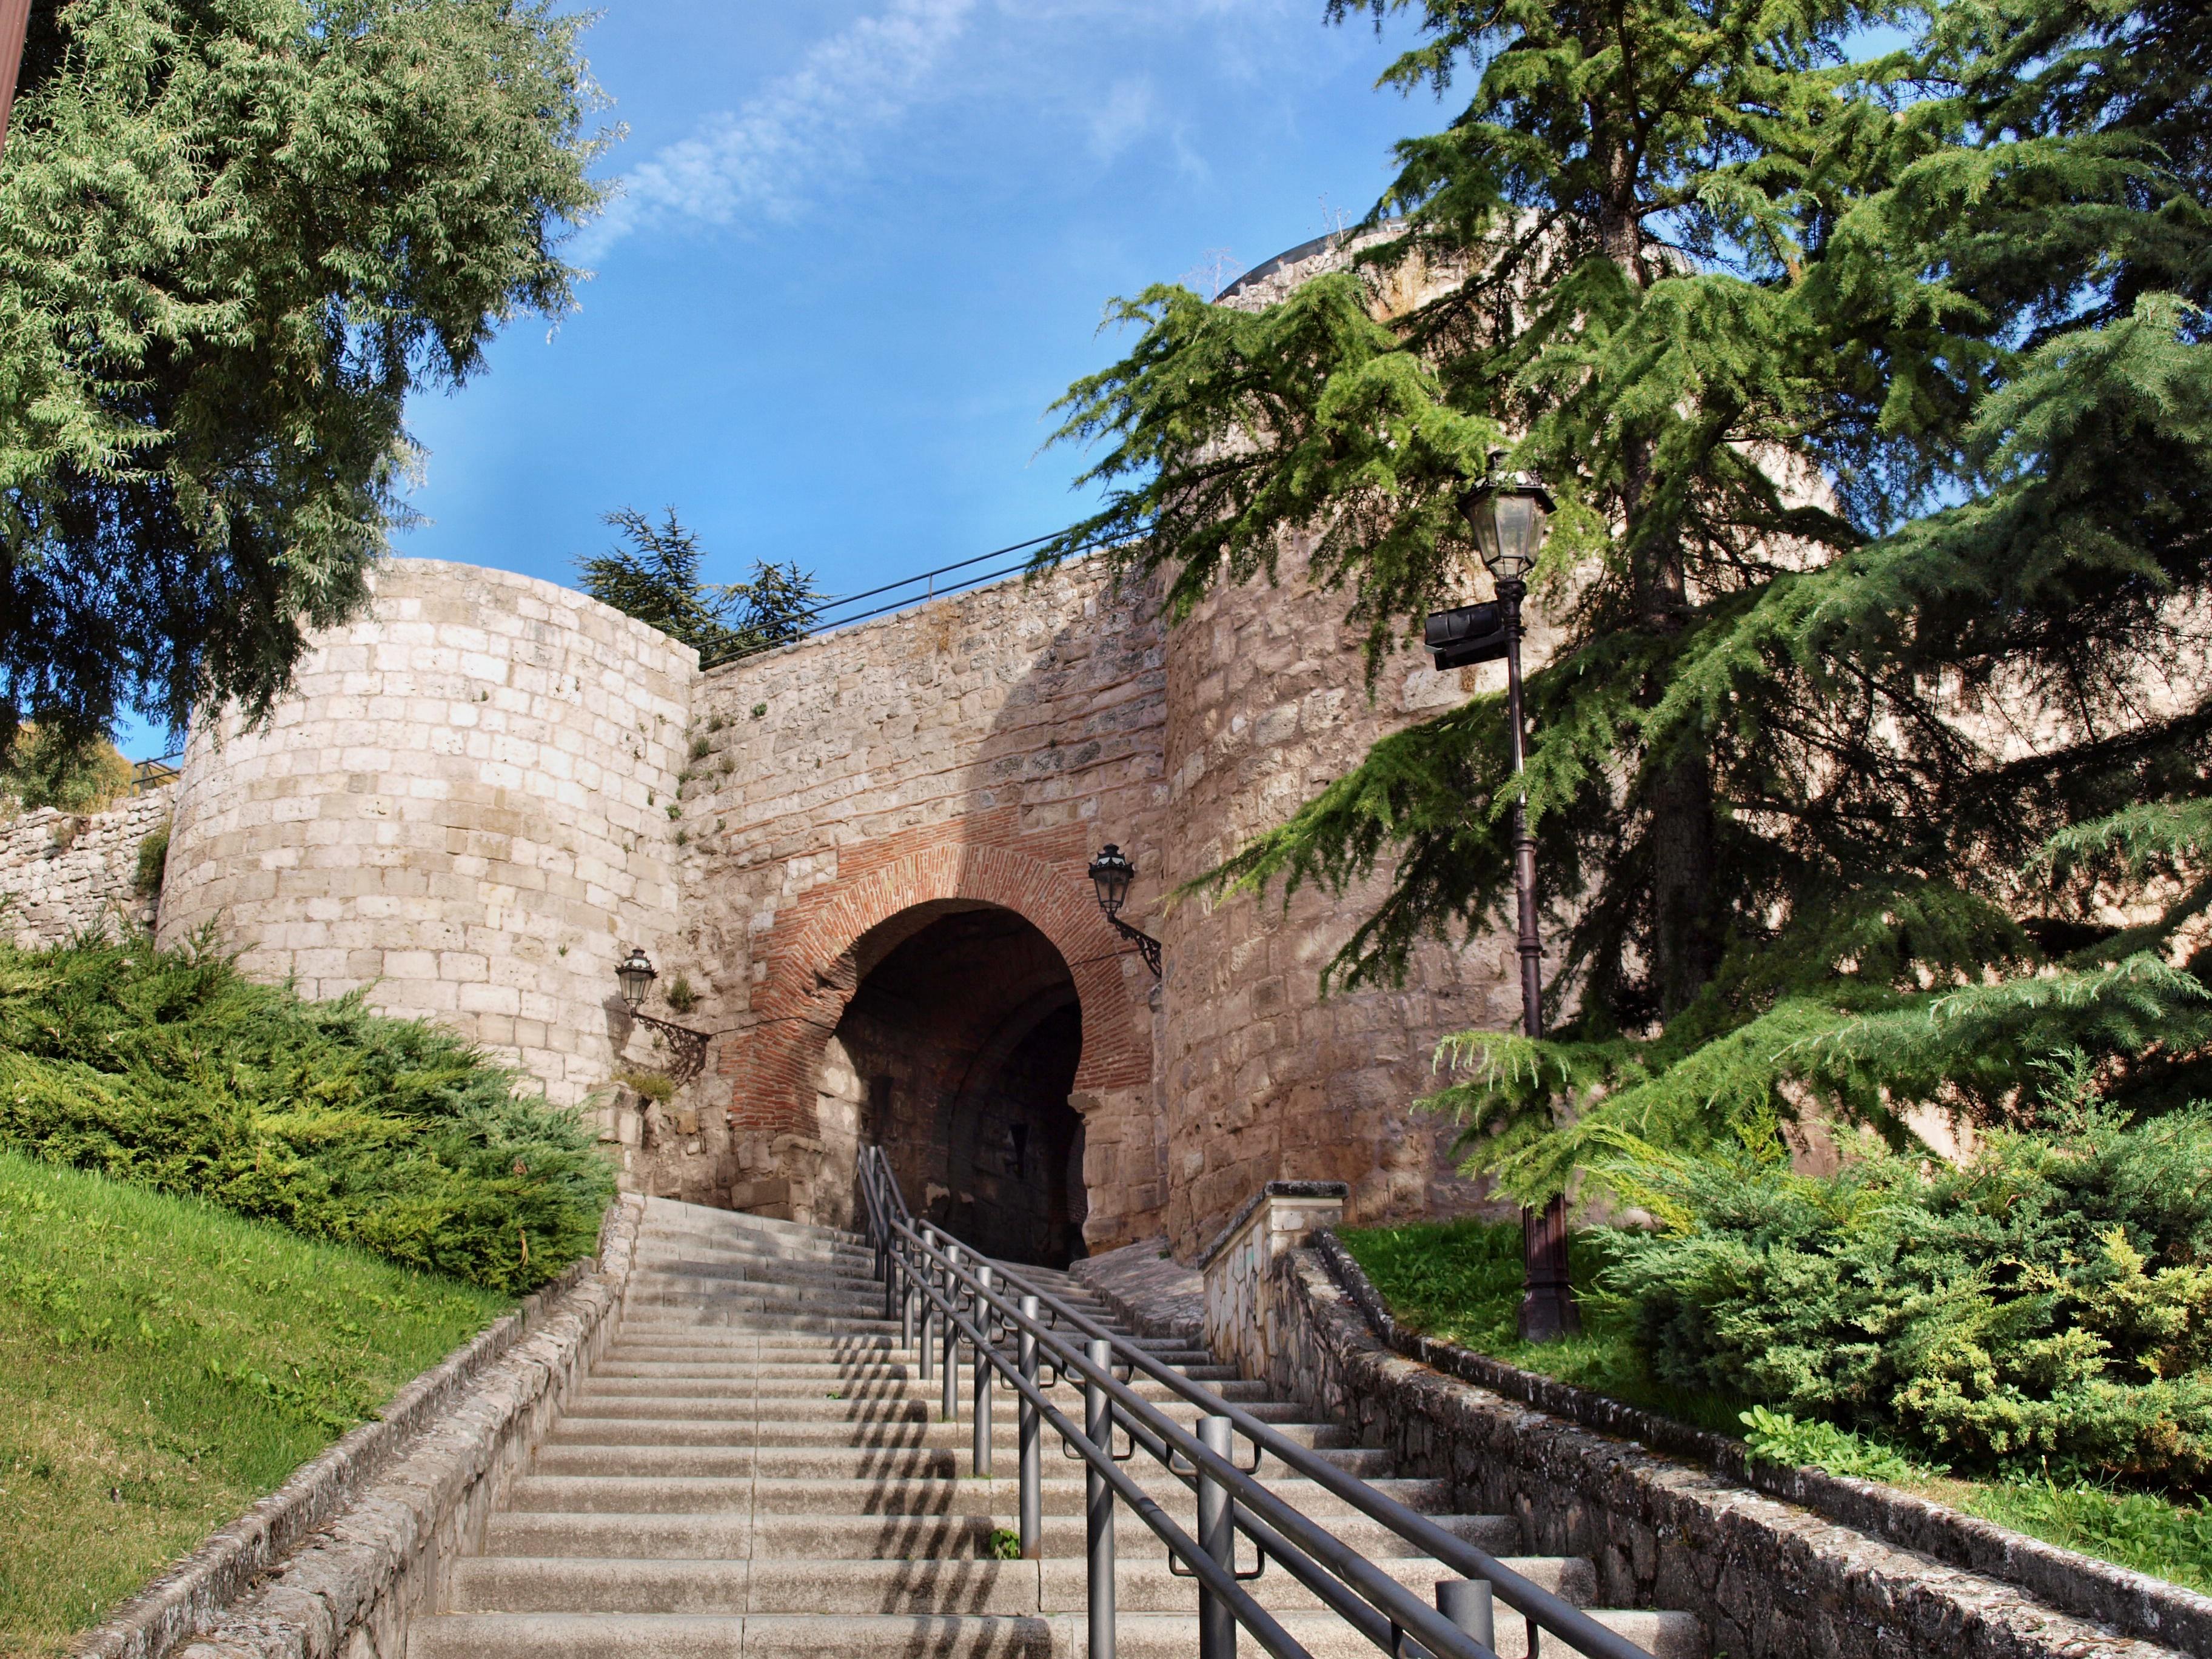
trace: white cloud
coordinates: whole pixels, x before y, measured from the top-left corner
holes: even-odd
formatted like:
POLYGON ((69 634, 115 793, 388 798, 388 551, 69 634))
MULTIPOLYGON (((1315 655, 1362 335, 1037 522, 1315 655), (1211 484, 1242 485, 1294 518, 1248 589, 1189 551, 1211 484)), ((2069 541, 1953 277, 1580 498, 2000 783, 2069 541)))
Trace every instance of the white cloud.
POLYGON ((720 225, 752 216, 787 217, 825 175, 856 165, 864 134, 894 123, 928 90, 934 74, 975 10, 975 0, 893 0, 882 12, 860 19, 810 49, 799 67, 770 84, 735 111, 708 117, 696 134, 663 149, 626 176, 621 196, 578 239, 574 256, 590 264, 632 231, 673 218, 720 225))
POLYGON ((1157 56, 1164 37, 1202 36, 1206 46, 1194 56, 1203 74, 1243 80, 1296 17, 1302 33, 1321 27, 1309 0, 881 0, 880 8, 817 43, 794 69, 767 84, 733 110, 706 116, 691 136, 664 147, 629 170, 605 215, 577 236, 569 256, 590 266, 630 234, 686 222, 714 226, 791 218, 870 161, 871 143, 907 119, 920 105, 962 99, 996 109, 1009 126, 1038 131, 1037 109, 1048 112, 1042 125, 1085 145, 1095 161, 1109 164, 1151 137, 1168 142, 1185 173, 1203 173, 1206 163, 1189 149, 1171 95, 1164 97, 1149 70, 1100 87, 1095 78, 1112 51, 1141 40, 1157 56))
POLYGON ((1093 155, 1103 161, 1113 160, 1152 129, 1156 118, 1156 100, 1150 82, 1142 79, 1125 79, 1116 82, 1089 114, 1090 147, 1093 155))

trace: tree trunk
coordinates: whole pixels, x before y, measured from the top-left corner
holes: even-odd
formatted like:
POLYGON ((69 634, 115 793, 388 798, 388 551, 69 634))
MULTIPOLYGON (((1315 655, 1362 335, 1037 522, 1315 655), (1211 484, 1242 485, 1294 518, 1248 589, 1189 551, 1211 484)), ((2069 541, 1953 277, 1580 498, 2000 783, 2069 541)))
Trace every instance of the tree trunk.
MULTIPOLYGON (((1650 860, 1653 984, 1663 1017, 1671 1018, 1690 1001, 1717 967, 1719 939, 1711 913, 1715 873, 1712 772, 1706 757, 1698 752, 1650 770, 1644 774, 1644 805, 1648 813, 1650 860)), ((1690 606, 1680 544, 1672 536, 1648 540, 1638 536, 1640 509, 1650 493, 1651 444, 1630 434, 1623 444, 1622 515, 1638 623, 1652 633, 1672 634, 1685 627, 1690 606)), ((1610 153, 1607 172, 1613 187, 1600 211, 1601 246, 1639 289, 1645 283, 1636 202, 1636 165, 1626 140, 1616 135, 1601 137, 1610 153)))

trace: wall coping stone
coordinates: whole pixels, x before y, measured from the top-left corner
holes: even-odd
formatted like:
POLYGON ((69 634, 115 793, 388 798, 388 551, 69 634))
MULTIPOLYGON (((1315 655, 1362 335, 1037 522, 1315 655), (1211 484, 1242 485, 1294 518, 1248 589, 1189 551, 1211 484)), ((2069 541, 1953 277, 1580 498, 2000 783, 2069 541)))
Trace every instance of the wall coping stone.
MULTIPOLYGON (((603 1218, 597 1257, 581 1259, 443 1360, 406 1383, 374 1420, 354 1429, 118 1608, 73 1645, 76 1659, 160 1659, 191 1639, 203 1624, 239 1601, 362 1499, 379 1478, 458 1412, 488 1372, 564 1315, 575 1320, 558 1338, 580 1347, 620 1302, 634 1261, 643 1200, 626 1194, 615 1200, 603 1218)), ((324 1650, 325 1644, 308 1640, 300 1651, 324 1650)))
POLYGON ((2037 1539, 1878 1482, 1754 1461, 1743 1443, 1413 1331, 1394 1318, 1363 1270, 1332 1231, 1323 1231, 1315 1244, 1329 1275, 1389 1349, 1449 1376, 1594 1430, 1708 1465, 1723 1477, 1960 1569, 2017 1585, 2061 1611, 2111 1626, 2128 1636, 2212 1656, 2212 1596, 2037 1539))
POLYGON ((1339 1181, 1313 1180, 1278 1180, 1266 1182, 1248 1198, 1195 1259, 1194 1265, 1202 1272, 1224 1251, 1261 1205, 1271 1199, 1346 1200, 1351 1193, 1348 1183, 1339 1181))

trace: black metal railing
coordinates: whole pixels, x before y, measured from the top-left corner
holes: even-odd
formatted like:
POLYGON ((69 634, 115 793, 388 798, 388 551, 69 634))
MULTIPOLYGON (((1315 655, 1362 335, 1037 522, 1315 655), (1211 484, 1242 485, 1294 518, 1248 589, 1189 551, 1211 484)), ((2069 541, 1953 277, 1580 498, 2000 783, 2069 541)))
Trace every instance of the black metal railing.
MULTIPOLYGON (((1036 551, 1055 538, 1043 535, 861 592, 828 599, 797 614, 791 627, 779 631, 778 637, 724 658, 719 666, 949 595, 958 593, 1036 568, 1036 551)), ((1054 563, 1086 557, 1106 544, 1091 542, 1069 550, 1054 563)))
POLYGON ((1412 1510, 1035 1285, 1013 1268, 977 1256, 932 1223, 915 1221, 880 1148, 862 1152, 859 1179, 887 1319, 898 1320, 902 1346, 917 1346, 921 1380, 939 1380, 941 1419, 957 1421, 961 1346, 972 1358, 973 1474, 988 1477, 993 1471, 992 1399, 1000 1380, 1018 1396, 1019 1546, 1024 1559, 1042 1556, 1042 1429, 1059 1437, 1063 1456, 1085 1465, 1090 1659, 1114 1659, 1115 1504, 1127 1507, 1167 1547, 1171 1571, 1199 1581, 1200 1659, 1233 1659, 1240 1626, 1279 1659, 1310 1659, 1305 1649, 1244 1587, 1273 1565, 1290 1575, 1376 1647, 1396 1659, 1495 1659, 1493 1598, 1525 1619, 1529 1659, 1540 1659, 1547 1632, 1593 1659, 1650 1659, 1644 1650, 1429 1518, 1412 1510), (1256 1477, 1268 1457, 1346 1504, 1457 1577, 1437 1585, 1435 1608, 1256 1477), (1196 1495, 1196 1536, 1183 1529, 1121 1466, 1141 1450, 1196 1495), (1195 1429, 1186 1427, 1131 1386, 1140 1374, 1199 1412, 1195 1429), (1083 1387, 1085 1422, 1079 1427, 1044 1393, 1064 1377, 1083 1387), (1242 1571, 1234 1559, 1239 1534, 1256 1549, 1256 1565, 1242 1571), (1249 1464, 1236 1455, 1237 1440, 1251 1445, 1249 1464))

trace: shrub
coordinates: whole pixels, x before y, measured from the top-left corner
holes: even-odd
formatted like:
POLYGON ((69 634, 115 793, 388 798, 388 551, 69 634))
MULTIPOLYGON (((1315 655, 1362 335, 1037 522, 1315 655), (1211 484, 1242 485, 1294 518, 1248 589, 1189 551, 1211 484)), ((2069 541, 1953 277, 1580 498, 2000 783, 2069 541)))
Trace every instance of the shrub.
POLYGON ((684 974, 678 973, 665 994, 665 999, 672 1009, 680 1015, 690 1012, 696 1006, 699 998, 684 974))
POLYGON ((667 1105, 677 1091, 673 1079, 665 1073, 647 1071, 626 1071, 617 1074, 617 1080, 632 1090, 642 1097, 658 1105, 667 1105))
POLYGON ((1810 1179, 1759 1158, 1648 1160, 1624 1177, 1671 1224, 1659 1234, 1618 1234, 1604 1285, 1632 1310, 1635 1338, 1655 1376, 1684 1387, 1723 1389, 1801 1418, 1826 1419, 1959 1468, 2018 1474, 2049 1464, 2063 1480, 2115 1480, 2200 1492, 2212 1486, 2212 1114, 2198 1108, 2136 1126, 2094 1101, 2078 1101, 2035 1130, 1997 1130, 1962 1168, 1872 1151, 1834 1178, 1810 1179))
POLYGON ((133 890, 143 897, 151 898, 159 896, 165 876, 166 860, 170 841, 171 825, 165 822, 142 838, 138 847, 133 880, 133 890))
POLYGON ((165 953, 142 936, 116 944, 92 938, 47 951, 0 946, 0 1145, 168 1192, 204 1195, 234 1211, 512 1294, 535 1287, 592 1248, 613 1176, 580 1117, 516 1090, 516 1078, 453 1035, 426 1024, 374 1016, 354 997, 320 1005, 243 979, 230 959, 200 945, 165 953))
POLYGON ((4 765, 0 767, 0 792, 26 808, 53 807, 71 813, 100 812, 130 793, 133 775, 131 764, 105 738, 72 739, 59 728, 24 722, 17 730, 4 765))

